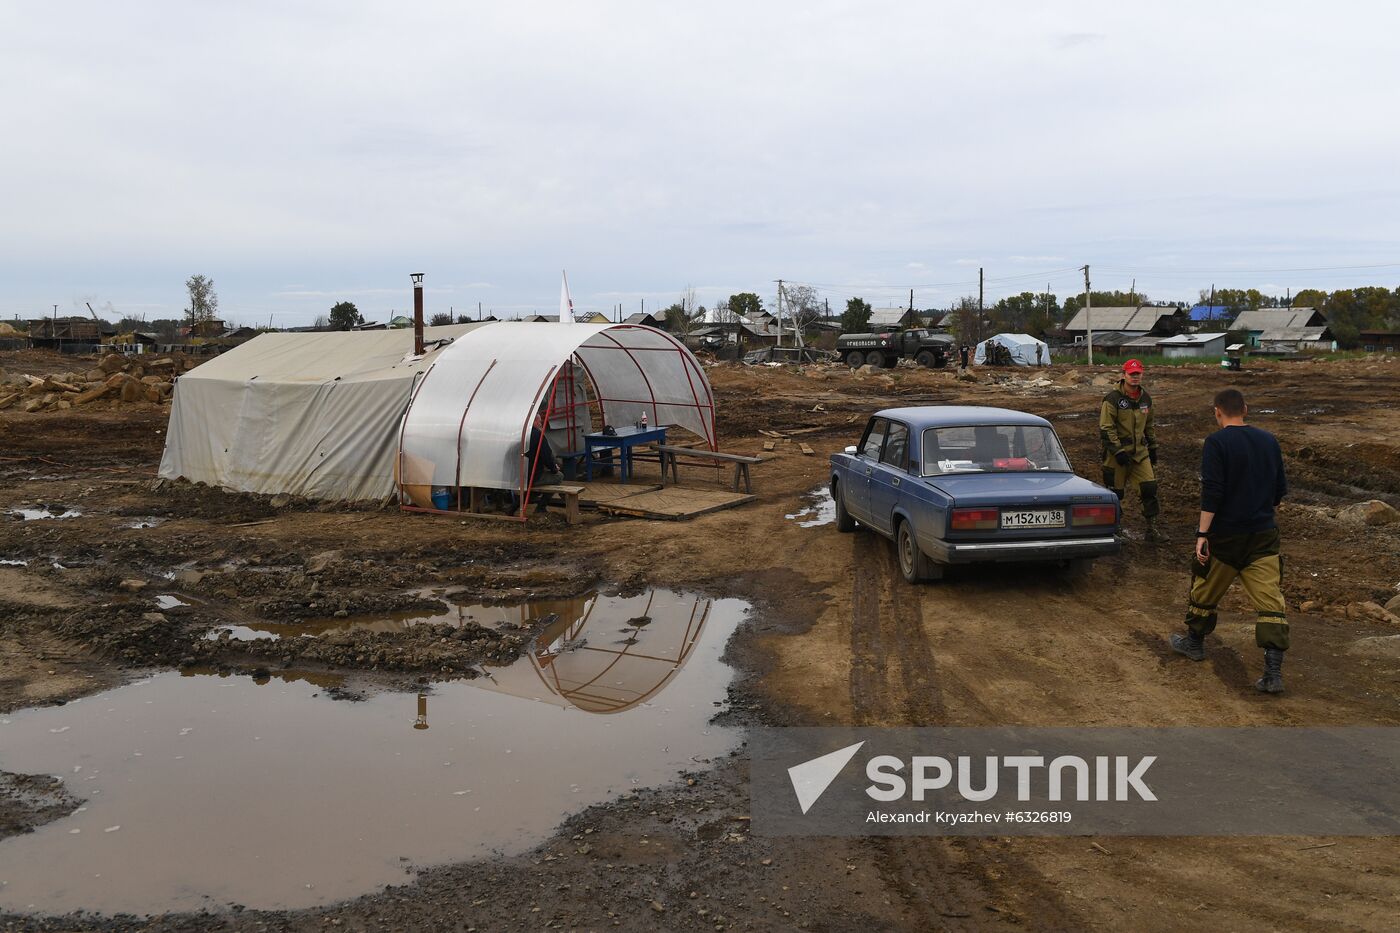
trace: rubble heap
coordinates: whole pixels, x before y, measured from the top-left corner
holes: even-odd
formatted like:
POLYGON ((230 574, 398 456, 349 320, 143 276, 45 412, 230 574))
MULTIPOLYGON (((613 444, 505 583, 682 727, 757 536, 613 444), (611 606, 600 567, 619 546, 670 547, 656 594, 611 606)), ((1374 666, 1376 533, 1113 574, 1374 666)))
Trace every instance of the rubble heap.
POLYGON ((54 373, 43 376, 20 374, 7 375, 0 370, 0 410, 13 407, 26 412, 64 411, 74 408, 111 408, 140 403, 160 404, 170 401, 176 377, 189 368, 183 356, 166 356, 148 360, 111 353, 102 357, 95 368, 80 372, 54 373))

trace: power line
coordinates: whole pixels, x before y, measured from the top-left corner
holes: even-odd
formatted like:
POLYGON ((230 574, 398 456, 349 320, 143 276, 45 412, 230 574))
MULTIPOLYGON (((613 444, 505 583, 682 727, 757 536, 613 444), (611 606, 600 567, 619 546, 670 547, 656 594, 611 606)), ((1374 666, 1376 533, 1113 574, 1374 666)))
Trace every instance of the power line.
MULTIPOLYGON (((888 289, 892 290, 925 289, 956 287, 976 284, 977 280, 969 279, 937 283, 905 283, 891 284, 869 283, 825 283, 789 280, 793 284, 800 284, 818 288, 854 290, 888 289)), ((985 282, 992 283, 1014 281, 1026 279, 1039 279, 1078 272, 1080 267, 1069 268, 993 277, 986 277, 985 282)))
POLYGON ((1125 269, 1110 267, 1100 267, 1101 271, 1123 274, 1134 274, 1154 276, 1163 275, 1220 275, 1243 274, 1270 274, 1296 272, 1320 272, 1394 268, 1400 268, 1400 262, 1359 265, 1323 267, 1306 267, 1259 269, 1181 269, 1142 272, 1135 269, 1125 269))

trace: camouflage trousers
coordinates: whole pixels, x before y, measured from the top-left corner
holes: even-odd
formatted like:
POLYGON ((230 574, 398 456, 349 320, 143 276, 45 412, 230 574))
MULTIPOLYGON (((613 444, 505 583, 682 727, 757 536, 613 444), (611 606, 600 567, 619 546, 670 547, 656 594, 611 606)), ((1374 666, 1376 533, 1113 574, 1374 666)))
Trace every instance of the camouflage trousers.
POLYGON ((1289 632, 1281 586, 1283 565, 1279 532, 1277 528, 1255 533, 1210 538, 1210 557, 1204 565, 1192 558, 1192 581, 1185 623, 1194 635, 1203 637, 1213 631, 1217 622, 1217 606, 1235 579, 1239 578, 1256 614, 1256 644, 1262 648, 1289 649, 1289 632))
POLYGON ((1102 467, 1103 484, 1111 488, 1122 502, 1128 489, 1137 487, 1142 500, 1143 515, 1147 518, 1153 518, 1159 514, 1158 485, 1152 464, 1146 459, 1120 466, 1110 457, 1102 467))

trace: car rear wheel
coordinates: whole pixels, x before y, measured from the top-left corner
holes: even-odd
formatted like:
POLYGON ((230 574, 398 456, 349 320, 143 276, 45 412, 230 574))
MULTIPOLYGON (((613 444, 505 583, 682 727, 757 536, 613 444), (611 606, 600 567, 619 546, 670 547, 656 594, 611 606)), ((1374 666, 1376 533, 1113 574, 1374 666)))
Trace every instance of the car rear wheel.
POLYGON ((857 523, 846 510, 842 493, 839 484, 833 480, 831 487, 835 510, 835 524, 837 532, 848 533, 854 531, 857 523))
POLYGON ((901 521, 896 536, 896 551, 901 572, 905 580, 912 583, 942 578, 942 567, 929 560, 921 551, 915 538, 911 523, 907 521, 901 521))
POLYGON ((931 351, 925 350, 920 352, 916 355, 915 360, 919 366, 926 368, 932 368, 936 365, 935 356, 931 351))
POLYGON ((865 354, 861 351, 856 350, 848 353, 845 358, 847 365, 854 369, 864 365, 865 359, 865 354))

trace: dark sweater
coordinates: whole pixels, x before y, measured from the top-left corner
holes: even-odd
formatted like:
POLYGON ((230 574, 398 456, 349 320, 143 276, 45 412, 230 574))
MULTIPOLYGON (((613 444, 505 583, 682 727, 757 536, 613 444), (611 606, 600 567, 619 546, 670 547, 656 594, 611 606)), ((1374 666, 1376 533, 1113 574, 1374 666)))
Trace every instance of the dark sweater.
POLYGON ((1213 535, 1245 534, 1276 528, 1274 509, 1286 494, 1287 488, 1281 451, 1277 440, 1268 432, 1246 425, 1223 428, 1207 437, 1203 449, 1201 470, 1202 488, 1201 511, 1216 513, 1209 531, 1213 535))

